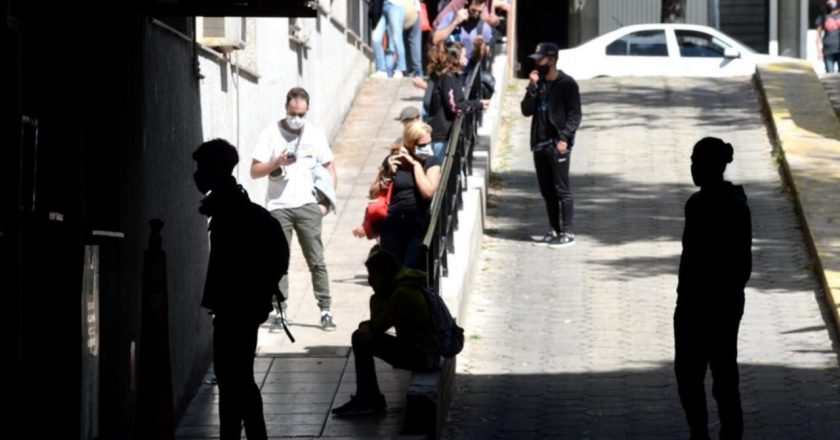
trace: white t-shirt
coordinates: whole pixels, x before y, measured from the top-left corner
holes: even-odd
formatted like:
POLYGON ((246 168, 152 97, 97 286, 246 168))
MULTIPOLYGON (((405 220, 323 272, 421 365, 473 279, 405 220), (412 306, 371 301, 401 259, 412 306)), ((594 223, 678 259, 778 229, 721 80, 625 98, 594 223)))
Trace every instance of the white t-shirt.
POLYGON ((252 156, 254 160, 266 163, 280 156, 285 152, 296 152, 297 161, 290 165, 285 166, 285 172, 282 177, 274 177, 268 176, 269 181, 266 196, 266 208, 270 211, 278 209, 296 208, 311 203, 317 203, 313 181, 313 169, 317 166, 323 166, 331 162, 334 158, 326 137, 321 130, 308 121, 303 129, 302 138, 298 144, 299 135, 283 128, 280 120, 265 129, 260 135, 252 156))

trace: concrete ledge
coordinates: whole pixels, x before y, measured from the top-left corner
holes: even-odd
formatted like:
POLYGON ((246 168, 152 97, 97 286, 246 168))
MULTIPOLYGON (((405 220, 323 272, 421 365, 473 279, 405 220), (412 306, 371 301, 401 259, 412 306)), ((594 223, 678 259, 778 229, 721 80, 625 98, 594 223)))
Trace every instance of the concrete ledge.
POLYGON ((840 198, 836 187, 840 179, 840 125, 825 91, 809 63, 800 62, 763 65, 758 67, 756 75, 766 111, 770 118, 772 131, 777 140, 782 167, 795 201, 796 210, 801 220, 816 272, 835 321, 835 325, 840 331, 840 296, 840 217, 840 198))
POLYGON ((428 372, 412 372, 406 402, 406 415, 403 434, 410 435, 423 435, 435 439, 439 438, 446 419, 451 396, 452 385, 454 381, 456 360, 454 358, 442 360, 440 370, 428 372))

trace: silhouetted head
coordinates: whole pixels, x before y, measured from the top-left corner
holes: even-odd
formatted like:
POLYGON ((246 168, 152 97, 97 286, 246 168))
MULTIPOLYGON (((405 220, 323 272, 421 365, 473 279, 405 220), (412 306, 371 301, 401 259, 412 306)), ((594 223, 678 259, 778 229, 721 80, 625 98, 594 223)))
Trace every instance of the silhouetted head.
POLYGON ((231 177, 232 172, 239 160, 237 149, 224 139, 215 139, 203 143, 192 153, 192 157, 196 162, 196 170, 194 174, 194 181, 199 191, 204 194, 214 189, 220 184, 228 181, 231 177))
POLYGON ((728 163, 732 162, 734 151, 731 145, 718 138, 711 137, 707 137, 702 139, 695 144, 691 158, 692 162, 691 167, 691 173, 695 185, 702 187, 706 185, 721 182, 723 181, 723 174, 728 163))
POLYGON ((370 285, 376 293, 386 293, 388 289, 391 285, 398 272, 402 269, 402 265, 392 253, 382 250, 377 245, 371 251, 365 263, 368 271, 368 281, 370 285))

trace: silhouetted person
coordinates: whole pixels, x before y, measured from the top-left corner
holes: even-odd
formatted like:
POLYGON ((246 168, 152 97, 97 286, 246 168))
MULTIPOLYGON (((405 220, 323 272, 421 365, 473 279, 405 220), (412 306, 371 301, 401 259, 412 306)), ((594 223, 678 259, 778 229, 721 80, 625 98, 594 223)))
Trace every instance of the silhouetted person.
POLYGON ((194 175, 196 185, 203 194, 208 194, 202 201, 199 211, 210 218, 210 256, 202 306, 208 309, 213 316, 214 333, 213 337, 214 367, 219 389, 219 408, 221 431, 221 439, 239 439, 243 421, 248 440, 267 438, 260 391, 254 380, 253 364, 256 352, 258 329, 272 309, 271 295, 277 294, 279 280, 288 270, 289 248, 281 226, 265 209, 251 202, 247 194, 231 174, 238 161, 238 154, 234 147, 222 139, 216 139, 202 144, 192 155, 198 166, 194 175))
POLYGON ((415 370, 430 370, 438 367, 440 360, 439 348, 435 338, 432 320, 423 291, 427 277, 425 272, 403 267, 396 257, 386 251, 381 251, 376 245, 365 262, 368 272, 368 281, 374 292, 370 299, 370 320, 363 321, 352 335, 352 347, 355 359, 356 377, 356 392, 346 404, 332 410, 335 416, 354 416, 370 414, 385 411, 386 401, 379 388, 375 371, 374 356, 382 359, 396 368, 415 370), (385 332, 392 327, 396 329, 396 337, 385 332))
POLYGON ((674 320, 675 342, 675 370, 680 398, 691 432, 691 439, 709 439, 704 382, 707 366, 711 369, 713 381, 713 396, 717 402, 721 426, 720 439, 741 439, 743 429, 743 419, 740 400, 737 360, 737 342, 739 326, 744 308, 744 289, 751 272, 751 217, 744 189, 724 180, 723 176, 726 165, 733 160, 733 147, 717 138, 706 137, 694 146, 691 169, 693 181, 701 189, 690 197, 685 206, 685 226, 682 239, 683 249, 679 270, 678 297, 674 320))

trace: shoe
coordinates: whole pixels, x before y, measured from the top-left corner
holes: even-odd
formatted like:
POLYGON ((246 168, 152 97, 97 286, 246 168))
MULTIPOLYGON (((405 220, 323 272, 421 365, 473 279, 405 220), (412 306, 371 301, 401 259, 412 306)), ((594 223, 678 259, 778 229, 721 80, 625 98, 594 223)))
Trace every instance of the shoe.
POLYGON ((332 409, 331 413, 338 417, 345 417, 369 415, 384 412, 387 406, 384 395, 380 394, 373 398, 367 398, 357 395, 351 395, 350 401, 339 407, 332 409))
POLYGON ((558 234, 552 230, 547 233, 542 237, 536 236, 531 236, 534 245, 545 245, 558 238, 558 234))
POLYGON ((274 321, 273 321, 275 325, 291 325, 291 321, 288 317, 287 312, 281 307, 275 307, 275 312, 274 321))
POLYGON ((569 247, 575 245, 575 237, 573 233, 563 233, 547 244, 551 248, 556 248, 569 247))
POLYGON ((387 79, 388 77, 387 72, 385 71, 380 70, 373 73, 370 77, 370 78, 375 79, 387 79))
POLYGON ((404 76, 402 72, 398 70, 394 71, 392 78, 395 79, 402 79, 404 76))
POLYGON ((321 319, 321 326, 322 330, 327 331, 336 331, 336 326, 333 321, 333 318, 330 312, 322 312, 321 319))

